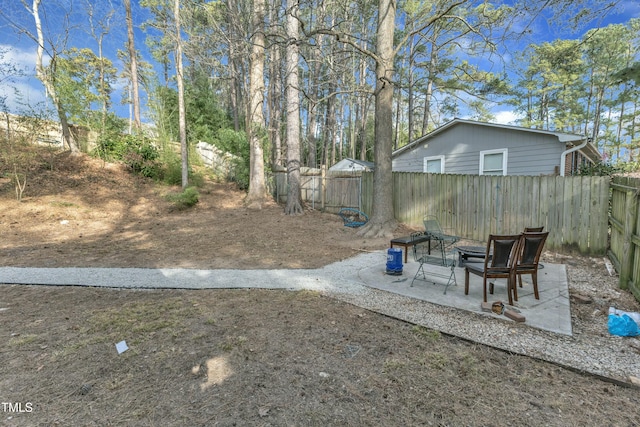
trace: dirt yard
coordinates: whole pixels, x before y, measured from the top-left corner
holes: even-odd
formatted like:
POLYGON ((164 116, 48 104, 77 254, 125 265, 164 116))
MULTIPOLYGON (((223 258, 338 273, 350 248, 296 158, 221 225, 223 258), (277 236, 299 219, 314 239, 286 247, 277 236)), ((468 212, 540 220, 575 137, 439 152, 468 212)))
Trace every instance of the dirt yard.
MULTIPOLYGON (((0 425, 19 426, 131 425, 136 426, 482 426, 490 425, 541 426, 636 425, 640 415, 640 394, 637 389, 623 387, 550 364, 446 336, 324 297, 316 293, 259 290, 143 291, 88 288, 0 285, 0 425), (119 356, 114 345, 125 338, 130 349, 119 356)), ((44 267, 180 267, 209 269, 314 268, 358 254, 387 247, 388 240, 362 240, 335 215, 310 210, 297 217, 284 216, 282 207, 272 204, 257 212, 242 208, 242 195, 233 185, 209 182, 200 191, 200 202, 188 211, 175 210, 162 196, 171 190, 130 175, 119 166, 57 154, 51 171, 43 154, 41 167, 30 170, 22 203, 18 203, 6 168, 0 174, 0 265, 44 267)), ((587 322, 593 308, 580 307, 574 314, 575 322, 587 322)), ((573 257, 588 276, 594 262, 573 257)), ((395 234, 404 235, 411 230, 401 226, 395 234)), ((629 295, 619 295, 629 308, 629 295)))

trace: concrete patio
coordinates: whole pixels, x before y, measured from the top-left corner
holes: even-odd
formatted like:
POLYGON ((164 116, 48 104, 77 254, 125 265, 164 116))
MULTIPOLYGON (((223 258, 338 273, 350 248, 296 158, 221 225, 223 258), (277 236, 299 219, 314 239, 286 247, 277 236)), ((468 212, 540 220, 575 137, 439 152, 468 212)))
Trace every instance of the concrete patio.
MULTIPOLYGON (((439 276, 449 274, 449 268, 430 265, 425 265, 426 276, 434 282, 417 280, 411 285, 419 265, 409 257, 408 263, 404 264, 402 275, 386 275, 386 258, 383 254, 377 262, 362 266, 358 272, 358 279, 370 287, 437 304, 456 308, 502 319, 509 323, 513 321, 503 315, 483 312, 480 305, 483 300, 482 278, 474 275, 470 275, 469 295, 464 295, 464 268, 456 267, 455 274, 457 285, 451 284, 444 293, 447 280, 439 276), (438 275, 429 276, 429 271, 438 275)), ((538 273, 539 301, 534 298, 530 275, 523 276, 523 287, 518 289, 518 301, 513 304, 526 319, 525 324, 532 327, 566 335, 572 335, 570 305, 566 267, 560 264, 552 264, 544 263, 538 273)), ((506 287, 506 279, 493 279, 495 284, 494 295, 488 294, 488 302, 501 301, 509 308, 506 287)))

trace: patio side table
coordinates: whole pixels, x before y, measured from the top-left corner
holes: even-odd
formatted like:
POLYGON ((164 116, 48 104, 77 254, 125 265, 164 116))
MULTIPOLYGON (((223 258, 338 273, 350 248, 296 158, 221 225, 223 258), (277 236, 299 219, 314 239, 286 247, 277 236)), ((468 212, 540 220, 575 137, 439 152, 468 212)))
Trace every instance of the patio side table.
POLYGON ((462 267, 472 258, 484 261, 486 254, 486 247, 480 246, 459 246, 455 248, 458 252, 459 257, 458 260, 458 266, 462 267))
POLYGON ((406 265, 407 261, 408 249, 420 243, 427 242, 429 243, 429 253, 430 251, 430 247, 431 239, 429 235, 422 235, 420 236, 406 236, 395 238, 390 241, 390 248, 393 248, 395 246, 399 246, 404 248, 404 262, 406 265))

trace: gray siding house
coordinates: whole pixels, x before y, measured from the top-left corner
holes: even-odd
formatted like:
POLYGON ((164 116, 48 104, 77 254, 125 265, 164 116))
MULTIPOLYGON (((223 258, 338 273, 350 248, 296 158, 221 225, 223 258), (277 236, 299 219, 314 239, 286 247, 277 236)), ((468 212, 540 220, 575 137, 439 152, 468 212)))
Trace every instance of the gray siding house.
POLYGON ((569 175, 578 170, 581 164, 600 161, 600 154, 585 136, 459 119, 454 119, 428 134, 397 150, 392 155, 392 170, 400 172, 423 172, 457 174, 492 175, 569 175))

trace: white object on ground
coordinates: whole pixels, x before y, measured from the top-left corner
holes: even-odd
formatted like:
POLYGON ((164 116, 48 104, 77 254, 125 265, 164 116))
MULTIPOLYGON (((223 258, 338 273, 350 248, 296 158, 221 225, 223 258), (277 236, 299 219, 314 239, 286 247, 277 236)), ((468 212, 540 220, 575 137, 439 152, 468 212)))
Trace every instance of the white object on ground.
POLYGON ((640 325, 640 313, 634 312, 628 312, 616 309, 617 308, 611 307, 609 308, 609 312, 610 316, 612 314, 616 315, 621 316, 625 314, 629 316, 632 320, 639 325, 640 325))
POLYGON ((118 352, 118 354, 120 354, 129 349, 128 348, 128 347, 125 340, 121 341, 116 344, 116 348, 118 352))
POLYGON ((615 269, 611 262, 610 262, 608 258, 605 257, 604 260, 605 265, 610 276, 614 276, 615 274, 615 269))

